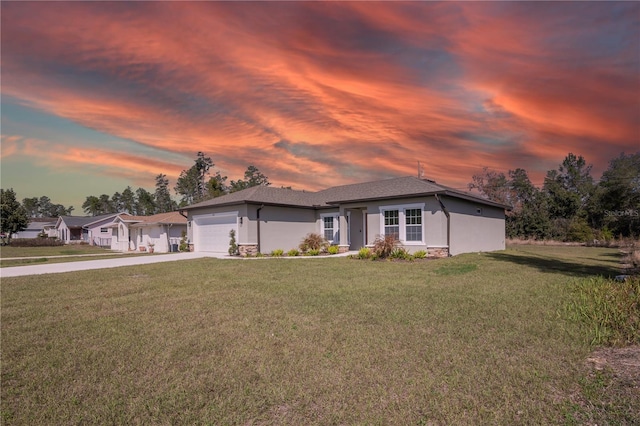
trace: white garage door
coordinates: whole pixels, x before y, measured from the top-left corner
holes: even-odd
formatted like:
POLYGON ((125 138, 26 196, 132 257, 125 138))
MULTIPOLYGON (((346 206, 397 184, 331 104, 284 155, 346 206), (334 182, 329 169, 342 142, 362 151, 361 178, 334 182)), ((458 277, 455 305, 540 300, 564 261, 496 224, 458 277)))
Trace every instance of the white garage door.
POLYGON ((204 252, 228 252, 230 238, 229 233, 232 229, 236 231, 236 240, 237 238, 237 212, 233 213, 223 215, 194 217, 193 225, 194 245, 195 251, 204 252))

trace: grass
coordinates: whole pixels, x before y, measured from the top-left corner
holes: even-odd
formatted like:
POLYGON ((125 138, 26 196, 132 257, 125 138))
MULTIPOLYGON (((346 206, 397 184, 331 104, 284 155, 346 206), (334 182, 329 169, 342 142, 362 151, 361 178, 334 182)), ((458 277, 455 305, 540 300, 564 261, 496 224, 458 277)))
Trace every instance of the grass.
MULTIPOLYGON (((101 254, 80 256, 52 257, 9 259, 5 260, 0 258, 0 268, 16 266, 25 266, 43 264, 63 263, 72 262, 95 260, 121 258, 139 256, 153 256, 153 254, 143 253, 122 254, 114 253, 107 256, 101 254)), ((166 253, 157 253, 161 255, 166 253)))
POLYGON ((61 263, 103 259, 107 257, 112 258, 128 257, 133 256, 150 255, 146 253, 133 253, 123 254, 95 246, 81 245, 75 246, 37 247, 16 247, 6 246, 1 248, 0 267, 25 266, 42 264, 61 263))
POLYGON ((87 245, 64 245, 66 246, 44 247, 20 247, 4 246, 0 247, 0 258, 29 257, 44 257, 53 256, 72 255, 99 254, 110 253, 111 251, 103 248, 87 245))
POLYGON ((265 262, 204 259, 171 263, 62 274, 3 279, 1 290, 2 358, 1 412, 5 425, 64 424, 460 424, 560 424, 588 416, 590 407, 574 403, 586 375, 584 361, 591 349, 585 329, 562 314, 573 295, 572 278, 596 270, 606 275, 617 266, 616 250, 609 249, 536 247, 534 252, 519 248, 501 253, 463 255, 436 261, 408 263, 354 261, 343 258, 265 262), (548 268, 553 257, 559 257, 560 266, 548 268))

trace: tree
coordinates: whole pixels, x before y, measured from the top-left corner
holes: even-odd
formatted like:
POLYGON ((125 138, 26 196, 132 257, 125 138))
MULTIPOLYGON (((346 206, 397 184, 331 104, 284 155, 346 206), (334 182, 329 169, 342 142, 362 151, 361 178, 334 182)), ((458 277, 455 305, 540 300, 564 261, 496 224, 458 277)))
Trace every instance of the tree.
POLYGON ((136 215, 151 215, 155 213, 156 207, 154 199, 153 194, 142 188, 138 188, 136 191, 136 196, 137 200, 136 207, 136 215))
POLYGON ((266 176, 259 171, 257 167, 250 165, 247 169, 244 174, 244 180, 231 181, 230 188, 230 192, 235 192, 256 186, 267 186, 271 185, 266 176))
POLYGON ((94 196, 87 196, 85 201, 82 205, 83 211, 88 215, 95 216, 99 214, 100 210, 100 201, 98 197, 94 196))
POLYGON ((226 185, 227 176, 222 176, 218 171, 215 175, 210 178, 206 185, 206 190, 207 198, 213 198, 218 197, 224 195, 228 192, 228 188, 226 185))
POLYGON ((484 167, 482 172, 474 175, 472 177, 473 182, 468 184, 469 191, 475 189, 480 192, 481 195, 490 200, 504 204, 510 204, 510 192, 509 183, 504 173, 491 170, 487 167, 484 167))
POLYGON ((22 200, 22 204, 27 212, 28 216, 33 218, 50 217, 57 217, 71 214, 71 212, 75 209, 71 206, 67 208, 60 204, 53 204, 49 198, 50 197, 43 196, 38 198, 39 197, 26 198, 22 200))
POLYGON ((600 225, 605 226, 616 235, 620 234, 624 236, 640 236, 640 152, 628 155, 622 154, 611 161, 608 168, 603 174, 598 185, 594 199, 589 209, 594 222, 600 225))
POLYGON ((553 218, 571 219, 578 215, 585 216, 586 212, 584 209, 594 189, 593 179, 590 175, 591 165, 587 165, 583 157, 569 153, 562 162, 557 170, 551 170, 547 172, 543 188, 549 197, 549 202, 550 216, 553 218))
POLYGON ((11 242, 12 235, 27 228, 29 219, 25 208, 17 201, 15 191, 12 188, 7 190, 0 189, 0 231, 7 235, 7 243, 11 242))
POLYGON ((134 191, 128 185, 123 191, 120 198, 121 211, 131 214, 135 213, 136 200, 134 191))
POLYGON ((111 204, 114 212, 122 212, 123 207, 122 202, 122 196, 120 192, 116 191, 111 197, 111 204))
POLYGON ((154 195, 156 206, 156 212, 160 213, 170 212, 176 209, 176 204, 171 198, 169 190, 169 182, 165 174, 160 174, 155 177, 156 183, 156 187, 154 195))
POLYGON ((206 198, 206 177, 208 176, 210 168, 215 166, 210 157, 206 157, 203 152, 198 152, 194 164, 190 169, 182 171, 178 179, 174 189, 176 193, 182 196, 181 199, 182 204, 191 204, 202 200, 206 198))
POLYGON ((24 198, 22 201, 22 205, 27 213, 28 216, 33 218, 40 217, 40 212, 39 201, 37 197, 33 197, 31 198, 24 198))
POLYGON ((98 214, 105 214, 114 213, 115 211, 113 204, 108 194, 102 194, 99 198, 99 202, 100 210, 98 214))

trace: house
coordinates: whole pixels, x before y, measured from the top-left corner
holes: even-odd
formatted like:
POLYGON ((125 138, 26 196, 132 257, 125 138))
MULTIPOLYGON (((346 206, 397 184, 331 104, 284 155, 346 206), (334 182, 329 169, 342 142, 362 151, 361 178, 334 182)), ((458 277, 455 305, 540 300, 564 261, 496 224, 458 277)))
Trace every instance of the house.
POLYGON ((170 212, 147 216, 139 216, 121 215, 114 218, 108 226, 113 232, 113 237, 110 246, 112 250, 123 251, 146 251, 152 246, 155 252, 169 252, 178 251, 178 247, 183 233, 187 232, 187 218, 183 216, 178 212, 170 212))
POLYGON ((110 246, 111 242, 112 232, 109 226, 112 222, 114 218, 120 215, 129 215, 126 213, 114 213, 105 215, 80 217, 72 216, 60 216, 57 221, 55 227, 58 238, 62 240, 65 244, 82 243, 80 242, 106 247, 110 246))
POLYGON ((26 229, 17 233, 13 235, 13 238, 36 238, 42 235, 49 237, 56 237, 55 231, 51 231, 55 228, 56 218, 30 218, 26 229))
POLYGON ((317 192, 296 191, 289 189, 258 186, 205 201, 183 208, 189 219, 188 235, 192 250, 199 251, 226 252, 229 246, 229 232, 234 229, 240 254, 267 253, 276 249, 286 250, 297 247, 308 233, 318 233, 343 252, 373 245, 377 236, 393 234, 408 251, 426 250, 431 256, 445 256, 471 252, 502 250, 505 246, 505 210, 509 207, 473 195, 437 184, 433 181, 414 177, 403 177, 391 179, 333 187, 317 192))

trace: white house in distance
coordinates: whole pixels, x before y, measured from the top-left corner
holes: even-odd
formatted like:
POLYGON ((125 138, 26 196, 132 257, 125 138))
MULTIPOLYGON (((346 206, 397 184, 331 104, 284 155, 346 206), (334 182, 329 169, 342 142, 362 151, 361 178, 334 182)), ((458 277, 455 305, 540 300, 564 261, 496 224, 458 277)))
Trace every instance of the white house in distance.
POLYGON ((28 225, 26 229, 17 233, 13 235, 13 238, 36 238, 42 235, 49 237, 56 237, 55 226, 57 218, 30 218, 28 225))
POLYGON ((71 244, 84 242, 85 243, 107 247, 111 246, 112 231, 109 226, 115 217, 122 215, 129 215, 126 213, 114 213, 105 215, 81 217, 69 216, 61 216, 58 218, 55 226, 57 237, 66 244, 71 244))
POLYGON ((148 216, 141 216, 121 215, 114 218, 111 223, 107 225, 112 231, 112 235, 110 249, 120 251, 148 251, 152 246, 155 252, 163 253, 177 251, 182 235, 187 232, 187 219, 178 212, 169 212, 148 216))
POLYGON ((296 191, 289 189, 257 186, 192 205, 182 209, 190 219, 189 239, 195 251, 226 252, 229 246, 229 232, 234 229, 240 254, 267 253, 276 249, 286 250, 297 247, 307 233, 319 233, 343 252, 373 245, 377 236, 393 234, 408 251, 426 250, 430 256, 446 256, 469 252, 504 250, 505 246, 505 210, 510 207, 441 185, 431 180, 407 177, 370 182, 333 187, 317 192, 296 191))

